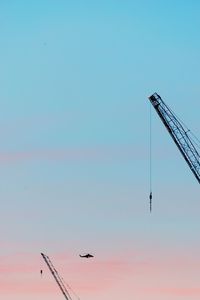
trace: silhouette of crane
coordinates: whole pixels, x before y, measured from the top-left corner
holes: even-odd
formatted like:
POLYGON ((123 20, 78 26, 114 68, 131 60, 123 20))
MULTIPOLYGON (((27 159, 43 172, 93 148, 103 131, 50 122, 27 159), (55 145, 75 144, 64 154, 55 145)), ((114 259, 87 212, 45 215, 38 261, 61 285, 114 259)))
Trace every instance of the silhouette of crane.
MULTIPOLYGON (((69 293, 65 285, 63 280, 59 275, 57 271, 53 265, 49 257, 43 253, 41 253, 42 256, 49 269, 53 276, 60 289, 64 296, 66 300, 72 300, 72 298, 69 293)), ((73 292, 76 297, 76 298, 80 300, 78 296, 73 292)), ((68 288, 70 288, 72 292, 72 290, 68 284, 68 288)))
POLYGON ((194 141, 189 136, 189 131, 186 127, 175 115, 172 110, 168 107, 157 93, 155 93, 149 97, 149 99, 154 108, 164 124, 179 150, 199 183, 200 183, 200 155, 194 145, 194 141))

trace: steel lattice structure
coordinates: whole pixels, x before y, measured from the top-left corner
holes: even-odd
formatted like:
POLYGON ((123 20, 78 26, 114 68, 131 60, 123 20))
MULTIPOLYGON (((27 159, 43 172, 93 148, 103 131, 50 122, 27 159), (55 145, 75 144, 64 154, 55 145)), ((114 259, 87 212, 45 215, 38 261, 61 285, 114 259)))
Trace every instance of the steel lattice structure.
POLYGON ((53 265, 49 257, 46 255, 42 253, 41 254, 42 256, 47 265, 51 272, 58 285, 64 296, 66 300, 72 300, 72 299, 64 284, 63 280, 61 279, 57 271, 53 265))
POLYGON ((200 182, 200 156, 193 143, 187 133, 188 132, 180 122, 169 107, 168 107, 157 93, 155 93, 148 98, 155 109, 169 133, 191 170, 195 176, 198 182, 199 184, 200 182))

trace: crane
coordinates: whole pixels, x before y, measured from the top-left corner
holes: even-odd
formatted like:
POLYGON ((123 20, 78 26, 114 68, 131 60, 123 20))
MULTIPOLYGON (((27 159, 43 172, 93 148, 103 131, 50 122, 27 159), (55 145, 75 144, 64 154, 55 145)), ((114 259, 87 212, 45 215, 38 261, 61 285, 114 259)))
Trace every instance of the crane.
MULTIPOLYGON (((51 261, 49 257, 43 253, 41 253, 42 256, 49 269, 58 285, 66 300, 72 300, 72 298, 69 293, 62 279, 59 275, 57 271, 51 261)), ((77 298, 79 299, 78 296, 77 298)))
POLYGON ((188 134, 189 130, 188 131, 185 127, 179 120, 170 108, 168 107, 157 93, 155 93, 149 97, 149 99, 154 108, 158 114, 173 140, 193 173, 199 184, 200 184, 200 155, 195 147, 193 142, 191 138, 190 138, 188 134))

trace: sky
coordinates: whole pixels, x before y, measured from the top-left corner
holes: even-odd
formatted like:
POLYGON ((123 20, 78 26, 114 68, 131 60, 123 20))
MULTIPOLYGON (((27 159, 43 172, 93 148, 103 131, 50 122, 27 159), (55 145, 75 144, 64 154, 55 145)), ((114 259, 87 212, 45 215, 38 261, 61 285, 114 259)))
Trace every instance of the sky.
POLYGON ((82 300, 118 300, 123 298, 142 300, 195 300, 200 298, 200 245, 199 234, 200 226, 199 215, 200 209, 199 186, 155 112, 152 109, 152 165, 153 213, 149 213, 149 150, 150 105, 147 97, 157 91, 165 101, 200 139, 199 113, 200 109, 200 95, 199 80, 200 76, 199 1, 113 0, 28 0, 0 0, 0 104, 0 237, 0 297, 5 300, 59 300, 64 299, 40 254, 42 251, 49 256, 62 278, 69 284, 82 300), (80 259, 79 254, 93 253, 94 258, 89 260, 80 259), (43 276, 39 276, 42 268, 43 276))

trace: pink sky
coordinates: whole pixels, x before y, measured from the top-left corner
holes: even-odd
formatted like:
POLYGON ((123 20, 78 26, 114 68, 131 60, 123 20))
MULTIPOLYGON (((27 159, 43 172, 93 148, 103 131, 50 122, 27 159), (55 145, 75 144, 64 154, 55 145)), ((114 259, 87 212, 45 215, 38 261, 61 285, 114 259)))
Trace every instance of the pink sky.
MULTIPOLYGON (((143 250, 143 253, 135 252, 119 253, 113 257, 109 254, 103 253, 103 258, 96 257, 90 260, 79 259, 71 253, 66 254, 62 253, 54 254, 50 258, 60 274, 79 296, 82 299, 98 299, 102 298, 107 300, 111 298, 120 299, 123 295, 131 299, 135 297, 142 299, 168 299, 166 298, 175 299, 180 296, 183 299, 198 299, 200 295, 199 283, 197 279, 200 274, 200 263, 196 263, 196 258, 191 256, 191 252, 187 253, 188 249, 179 255, 178 250, 173 254, 166 251, 156 255, 152 251, 150 260, 150 254, 143 250)), ((6 296, 6 299, 19 299, 26 294, 28 300, 30 296, 39 299, 48 299, 54 296, 54 299, 62 299, 62 296, 53 278, 39 254, 37 256, 32 254, 23 253, 19 253, 14 255, 7 255, 1 256, 0 273, 0 286, 1 294, 6 296), (40 269, 43 269, 43 277, 40 276, 40 269)))
POLYGON ((200 41, 199 37, 200 19, 200 1, 170 1, 64 0, 0 0, 0 58, 1 62, 0 83, 0 255, 0 300, 62 300, 63 297, 39 252, 47 254, 61 275, 79 295, 81 300, 176 300, 200 300, 200 265, 199 261, 200 245, 200 214, 199 185, 154 110, 152 110, 152 183, 150 177, 150 105, 148 96, 155 92, 159 93, 166 103, 199 138, 200 128, 199 115, 200 109, 199 66, 200 41), (81 260, 78 254, 87 252, 94 254, 94 260, 81 260), (149 198, 151 182, 153 195, 153 211, 149 214, 149 198), (44 270, 42 278, 39 273, 44 270))

